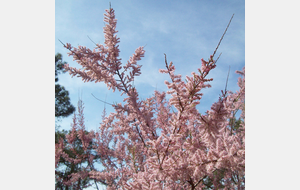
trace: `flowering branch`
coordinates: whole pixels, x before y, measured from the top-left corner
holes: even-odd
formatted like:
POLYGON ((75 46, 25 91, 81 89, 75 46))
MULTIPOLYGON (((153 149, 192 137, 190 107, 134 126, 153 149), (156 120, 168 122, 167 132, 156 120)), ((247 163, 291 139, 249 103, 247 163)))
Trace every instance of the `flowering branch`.
MULTIPOLYGON (((165 69, 160 69, 159 73, 167 73, 172 81, 164 81, 170 91, 162 92, 155 91, 153 96, 144 100, 140 100, 138 91, 132 84, 135 78, 141 74, 141 65, 136 64, 145 54, 143 47, 137 48, 126 64, 122 64, 119 55, 119 44, 120 40, 117 36, 116 22, 114 11, 111 7, 104 15, 106 24, 104 28, 104 45, 96 44, 96 49, 92 50, 80 46, 76 49, 69 44, 64 45, 82 68, 78 69, 65 64, 65 69, 73 76, 81 77, 83 81, 103 82, 107 85, 108 89, 117 90, 126 95, 123 106, 121 103, 114 105, 106 102, 104 103, 114 106, 115 112, 105 116, 105 110, 98 133, 92 132, 88 134, 83 133, 84 124, 82 117, 73 120, 72 132, 67 137, 69 143, 73 144, 76 134, 82 143, 84 154, 79 155, 74 159, 65 154, 63 150, 63 142, 56 144, 56 165, 59 158, 63 158, 67 161, 77 163, 88 158, 87 173, 73 175, 72 180, 80 179, 86 175, 98 182, 106 184, 108 189, 202 189, 206 187, 217 189, 225 186, 230 189, 240 188, 244 187, 245 151, 245 124, 244 119, 245 105, 245 70, 238 72, 243 77, 238 79, 239 91, 235 93, 227 90, 227 81, 224 94, 211 107, 205 114, 200 114, 196 108, 203 96, 202 89, 212 87, 209 83, 214 79, 206 77, 216 66, 216 62, 220 56, 214 60, 216 52, 232 20, 232 16, 215 50, 208 60, 201 59, 201 65, 197 73, 193 72, 183 81, 181 75, 175 73, 175 67, 171 61, 168 65, 166 54, 165 55, 165 69), (241 111, 239 122, 232 123, 236 117, 236 112, 241 111), (238 125, 238 130, 232 131, 227 130, 233 125, 238 125), (102 169, 97 170, 93 165, 96 160, 102 169), (167 101, 166 94, 170 94, 171 98, 167 101)), ((79 109, 79 115, 83 114, 79 109)))

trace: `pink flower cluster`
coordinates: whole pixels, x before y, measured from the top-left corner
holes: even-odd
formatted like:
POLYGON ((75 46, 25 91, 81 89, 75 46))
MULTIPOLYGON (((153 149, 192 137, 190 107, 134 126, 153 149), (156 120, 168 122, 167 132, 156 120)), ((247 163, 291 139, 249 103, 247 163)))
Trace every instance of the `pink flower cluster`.
POLYGON ((88 177, 90 172, 94 167, 94 161, 95 155, 93 149, 93 141, 95 138, 95 134, 93 131, 87 132, 85 128, 84 121, 84 116, 83 111, 84 107, 82 101, 78 101, 78 107, 77 114, 74 114, 73 118, 72 129, 69 134, 66 135, 66 144, 61 137, 60 141, 55 146, 55 162, 56 168, 58 168, 58 164, 61 159, 70 164, 76 165, 80 164, 87 163, 86 167, 80 168, 77 172, 73 172, 67 179, 63 179, 57 176, 56 177, 58 181, 62 181, 66 186, 71 186, 76 187, 76 183, 80 180, 82 180, 88 177))
POLYGON ((83 81, 88 82, 88 81, 103 82, 108 86, 108 89, 113 89, 114 92, 116 88, 117 89, 123 92, 128 93, 132 87, 131 83, 134 79, 135 76, 139 76, 141 74, 140 70, 141 66, 137 65, 137 61, 143 57, 145 52, 142 47, 137 48, 134 55, 129 59, 126 65, 122 66, 121 60, 119 57, 119 45, 117 45, 120 41, 116 34, 116 25, 117 21, 115 18, 114 9, 106 10, 105 18, 104 21, 108 23, 104 28, 105 39, 104 46, 98 43, 97 46, 93 51, 84 47, 80 46, 77 48, 72 47, 70 44, 65 45, 66 48, 70 50, 69 56, 73 56, 74 60, 78 62, 78 64, 82 66, 82 69, 73 68, 66 64, 64 68, 73 76, 81 77, 83 81), (119 79, 114 79, 116 75, 119 79), (129 72, 129 75, 126 75, 126 72, 129 72))
MULTIPOLYGON (((131 84, 135 76, 139 76, 141 66, 137 64, 145 52, 141 46, 137 49, 126 65, 122 64, 119 55, 119 39, 116 35, 116 22, 114 9, 106 10, 104 22, 108 22, 104 28, 105 38, 104 46, 98 44, 93 51, 80 46, 75 48, 68 44, 64 47, 69 49, 70 53, 83 69, 75 69, 66 64, 65 68, 73 76, 81 77, 85 81, 104 82, 108 88, 113 90, 117 89, 125 95, 124 104, 113 105, 116 112, 104 117, 98 132, 85 134, 83 117, 73 121, 72 131, 67 137, 68 143, 72 144, 77 136, 81 140, 85 153, 72 160, 63 151, 63 141, 56 145, 56 165, 60 156, 71 162, 77 163, 86 158, 90 166, 97 156, 97 162, 102 166, 100 170, 93 167, 87 168, 89 177, 94 179, 98 182, 107 185, 107 189, 201 189, 205 187, 216 189, 224 188, 229 189, 244 189, 245 183, 245 70, 236 72, 242 76, 238 82, 240 90, 234 93, 229 91, 223 94, 204 115, 199 113, 196 107, 200 102, 202 96, 201 89, 211 87, 208 82, 212 80, 206 78, 209 72, 217 66, 212 55, 208 61, 202 60, 202 66, 198 69, 198 73, 193 72, 190 76, 186 76, 186 80, 182 80, 181 75, 176 75, 173 63, 168 64, 165 58, 166 68, 159 72, 169 74, 171 82, 165 82, 172 97, 167 101, 166 93, 155 91, 153 96, 144 100, 139 99, 139 93, 131 84), (236 119, 238 110, 241 112, 237 123, 236 119), (87 148, 92 141, 92 148, 87 148)), ((86 173, 74 174, 73 181, 77 179, 86 177, 86 173)), ((79 115, 83 115, 80 108, 79 115)))

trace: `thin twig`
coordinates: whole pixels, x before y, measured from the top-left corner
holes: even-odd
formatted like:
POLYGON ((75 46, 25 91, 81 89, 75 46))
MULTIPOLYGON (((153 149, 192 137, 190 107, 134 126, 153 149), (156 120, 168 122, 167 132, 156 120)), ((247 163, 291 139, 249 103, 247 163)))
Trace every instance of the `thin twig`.
POLYGON ((221 44, 221 40, 222 41, 224 36, 225 36, 227 29, 228 29, 232 19, 234 15, 235 14, 233 14, 224 32, 215 50, 212 56, 213 58, 216 52, 219 47, 219 45, 221 44))
POLYGON ((114 105, 105 101, 101 100, 97 98, 91 93, 92 96, 99 101, 104 102, 102 103, 108 104, 112 106, 114 106, 114 105))
POLYGON ((97 44, 87 35, 87 36, 97 47, 97 44))
POLYGON ((229 68, 226 82, 225 89, 225 93, 224 91, 225 95, 227 91, 228 77, 229 79, 230 69, 230 65, 229 68))
POLYGON ((214 63, 216 64, 222 53, 223 52, 221 52, 218 57, 215 61, 214 63))
POLYGON ((61 44, 65 47, 66 46, 62 41, 58 39, 61 44))
POLYGON ((165 61, 166 67, 168 70, 168 66, 166 54, 164 52, 165 57, 165 61))

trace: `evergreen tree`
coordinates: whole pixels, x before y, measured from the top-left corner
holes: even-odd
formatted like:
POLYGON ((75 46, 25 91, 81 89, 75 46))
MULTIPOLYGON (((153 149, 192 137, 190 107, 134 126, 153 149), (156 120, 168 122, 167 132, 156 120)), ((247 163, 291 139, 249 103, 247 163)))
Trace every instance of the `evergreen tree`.
POLYGON ((61 160, 65 160, 70 164, 84 163, 78 172, 72 172, 68 181, 63 181, 67 185, 75 185, 89 178, 106 185, 107 189, 189 189, 194 190, 199 189, 245 189, 245 69, 235 72, 241 75, 238 81, 239 90, 234 93, 230 91, 225 91, 206 113, 200 114, 197 108, 203 95, 202 90, 211 87, 209 83, 214 78, 208 78, 208 74, 215 68, 218 58, 214 60, 215 54, 229 26, 229 23, 214 52, 207 61, 202 59, 197 72, 192 72, 191 76, 186 76, 185 81, 180 74, 175 74, 175 64, 168 62, 165 54, 165 68, 158 71, 169 75, 170 80, 165 82, 169 90, 165 92, 154 91, 154 95, 144 100, 139 97, 139 92, 132 83, 136 77, 141 75, 141 66, 136 63, 143 57, 145 52, 144 47, 139 47, 125 65, 121 62, 119 44, 120 40, 117 36, 116 23, 114 11, 111 7, 104 15, 104 21, 107 23, 104 28, 105 38, 104 45, 98 44, 94 50, 80 46, 76 48, 67 43, 64 47, 70 50, 70 54, 78 64, 82 66, 81 69, 70 67, 67 63, 64 67, 73 76, 80 76, 84 82, 104 82, 110 90, 121 92, 124 97, 123 102, 113 105, 115 112, 104 117, 97 132, 91 131, 87 133, 85 129, 82 104, 78 106, 78 115, 74 115, 71 132, 66 138, 66 143, 62 137, 55 146, 55 164, 57 172, 61 160), (79 138, 81 142, 81 147, 77 153, 76 142, 79 138), (65 147, 72 149, 74 155, 69 154, 65 147), (93 163, 101 164, 100 168, 93 167, 93 163), (170 99, 165 98, 167 94, 171 95, 170 99), (240 116, 235 118, 238 111, 240 116))
MULTIPOLYGON (((55 184, 55 189, 83 189, 92 185, 95 184, 98 190, 97 181, 89 177, 88 173, 94 169, 94 163, 99 161, 100 156, 96 154, 93 148, 96 144, 91 141, 88 143, 86 143, 82 140, 91 139, 95 136, 94 132, 89 132, 85 130, 83 110, 84 108, 83 104, 80 99, 78 102, 78 113, 74 113, 73 119, 72 130, 66 131, 68 130, 56 131, 55 136, 55 142, 56 150, 62 149, 64 153, 65 157, 56 157, 55 184), (74 128, 82 130, 80 131, 73 130, 74 128), (94 159, 89 159, 91 155, 94 159), (62 142, 65 145, 60 146, 62 142)), ((100 183, 105 184, 101 180, 100 183)))
MULTIPOLYGON (((56 84, 55 85, 55 117, 66 117, 72 114, 75 110, 75 108, 70 102, 69 92, 62 86, 58 84, 56 84)), ((62 59, 62 55, 59 53, 58 52, 55 56, 55 82, 57 83, 58 81, 58 74, 59 74, 66 71, 63 70, 63 65, 67 62, 63 62, 62 59)))

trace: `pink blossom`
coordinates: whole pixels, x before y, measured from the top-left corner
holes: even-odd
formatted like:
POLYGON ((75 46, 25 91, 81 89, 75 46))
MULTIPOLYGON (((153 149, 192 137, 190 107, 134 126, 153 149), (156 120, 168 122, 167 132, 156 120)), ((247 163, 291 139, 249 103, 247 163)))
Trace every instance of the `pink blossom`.
POLYGON ((144 100, 139 98, 139 92, 131 85, 135 77, 141 74, 141 66, 136 63, 144 56, 145 50, 141 47, 137 48, 125 65, 120 61, 118 44, 120 40, 117 36, 115 13, 113 9, 106 10, 104 21, 107 23, 104 28, 105 45, 99 45, 93 50, 82 47, 75 48, 68 44, 64 47, 70 50, 70 54, 83 69, 72 68, 65 64, 65 68, 73 76, 81 77, 83 81, 104 82, 109 89, 121 91, 121 95, 125 94, 124 103, 114 105, 115 112, 108 115, 103 114, 102 122, 97 133, 93 132, 86 133, 85 128, 82 101, 78 106, 78 114, 74 116, 71 133, 67 137, 67 141, 71 144, 77 138, 81 141, 84 153, 77 154, 77 158, 70 158, 63 150, 63 142, 56 144, 55 165, 61 156, 70 162, 79 163, 85 159, 90 164, 97 161, 101 168, 90 167, 79 173, 73 174, 70 183, 88 176, 100 183, 107 185, 107 189, 202 189, 210 179, 215 190, 224 185, 229 189, 244 188, 245 155, 245 69, 236 73, 243 75, 238 81, 239 91, 222 95, 205 114, 200 114, 197 109, 203 94, 201 90, 212 86, 208 83, 214 79, 205 78, 216 66, 212 55, 208 61, 202 60, 198 73, 193 72, 183 80, 181 75, 175 73, 175 66, 171 61, 169 65, 165 59, 166 68, 158 71, 169 75, 170 80, 165 82, 169 90, 167 93, 155 91, 153 96, 144 100), (236 118, 237 110, 241 111, 238 123, 229 122, 236 118), (238 183, 233 182, 233 176, 240 180, 238 183), (171 95, 170 99, 166 100, 166 93, 171 95))

